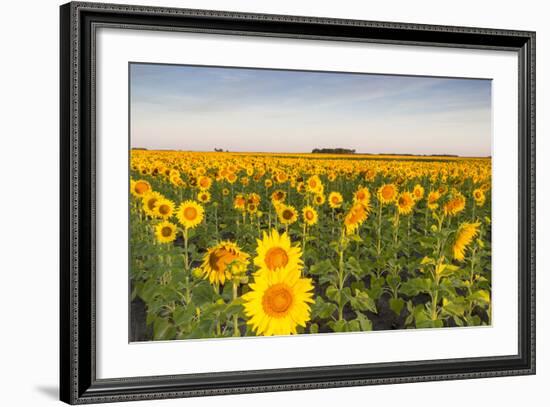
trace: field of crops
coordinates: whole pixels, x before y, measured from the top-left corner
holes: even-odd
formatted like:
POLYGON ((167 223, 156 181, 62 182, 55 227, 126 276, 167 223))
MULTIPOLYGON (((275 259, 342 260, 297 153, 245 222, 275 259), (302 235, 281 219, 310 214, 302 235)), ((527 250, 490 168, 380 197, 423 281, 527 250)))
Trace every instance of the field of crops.
POLYGON ((491 160, 435 157, 299 154, 194 153, 190 152, 131 150, 130 219, 131 341, 244 336, 277 335, 487 325, 491 323, 491 160))

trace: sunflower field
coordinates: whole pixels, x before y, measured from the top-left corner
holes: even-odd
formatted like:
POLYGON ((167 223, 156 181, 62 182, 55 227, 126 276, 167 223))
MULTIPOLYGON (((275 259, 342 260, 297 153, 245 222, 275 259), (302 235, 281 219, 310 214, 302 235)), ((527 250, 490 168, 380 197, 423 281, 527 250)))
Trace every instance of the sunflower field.
POLYGON ((135 149, 131 153, 129 212, 130 222, 131 341, 323 333, 399 329, 491 325, 491 158, 308 154, 155 151, 135 149))

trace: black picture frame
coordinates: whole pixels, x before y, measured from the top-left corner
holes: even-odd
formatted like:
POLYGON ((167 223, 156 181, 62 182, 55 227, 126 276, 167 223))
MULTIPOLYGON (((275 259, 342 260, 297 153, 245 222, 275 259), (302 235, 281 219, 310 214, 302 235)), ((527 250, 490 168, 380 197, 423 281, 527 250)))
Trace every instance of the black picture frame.
POLYGON ((352 20, 121 5, 74 2, 60 6, 60 177, 61 189, 60 202, 60 399, 67 403, 76 404, 290 390, 502 376, 535 374, 535 32, 352 20), (95 306, 95 161, 95 57, 94 38, 96 27, 113 26, 136 30, 164 30, 310 39, 315 39, 511 51, 517 52, 519 63, 519 157, 518 180, 519 224, 518 243, 519 350, 515 355, 442 360, 330 366, 164 376, 96 379, 95 306))

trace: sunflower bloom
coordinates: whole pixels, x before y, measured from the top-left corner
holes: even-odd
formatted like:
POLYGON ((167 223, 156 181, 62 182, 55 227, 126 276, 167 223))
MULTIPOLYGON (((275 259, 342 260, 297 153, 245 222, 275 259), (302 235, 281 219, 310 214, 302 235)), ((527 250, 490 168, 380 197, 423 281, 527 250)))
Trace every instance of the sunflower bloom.
POLYGON ((211 199, 211 195, 209 191, 205 190, 198 192, 197 199, 202 203, 206 203, 210 202, 211 199))
POLYGON ((329 205, 332 209, 335 209, 341 207, 343 202, 343 198, 341 193, 337 192, 331 192, 329 195, 328 201, 329 205))
POLYGON ((152 191, 151 185, 150 185, 148 181, 143 180, 139 180, 137 181, 131 180, 130 183, 130 190, 132 194, 133 195, 137 197, 143 197, 148 193, 152 191))
POLYGON ((297 333, 297 326, 305 327, 311 316, 310 304, 314 302, 312 280, 308 278, 301 278, 299 270, 292 268, 286 268, 277 273, 267 273, 256 275, 250 286, 251 290, 243 295, 245 315, 249 318, 247 324, 251 326, 257 335, 269 336, 274 335, 288 335, 297 333))
POLYGON ((163 221, 155 226, 155 234, 156 238, 159 243, 168 243, 172 242, 176 239, 177 231, 176 225, 168 221, 163 221))
POLYGON ((464 196, 460 193, 456 193, 449 201, 445 202, 443 206, 443 210, 446 215, 454 216, 463 211, 465 208, 466 201, 464 196))
POLYGON ((312 207, 311 206, 307 206, 302 209, 302 214, 304 222, 309 226, 315 225, 317 223, 318 219, 318 214, 316 210, 312 207))
POLYGON ((187 229, 193 228, 200 224, 204 217, 204 209, 201 205, 194 201, 189 200, 181 203, 176 213, 176 216, 179 222, 187 229))
POLYGON ((427 201, 427 205, 429 209, 433 211, 439 207, 439 205, 438 201, 440 197, 440 195, 439 191, 431 191, 428 195, 427 201))
POLYGON ((283 203, 286 198, 286 192, 285 192, 281 190, 277 190, 273 192, 271 196, 273 202, 276 203, 283 203))
POLYGON ((261 201, 261 198, 259 194, 255 193, 250 193, 247 198, 247 202, 250 203, 252 203, 256 205, 259 205, 261 201))
POLYGON ((159 201, 164 199, 164 197, 159 193, 155 191, 151 191, 144 196, 142 200, 144 212, 151 217, 156 217, 157 215, 155 211, 156 203, 159 201))
POLYGON ((416 184, 413 189, 412 194, 415 200, 418 201, 422 199, 424 195, 425 190, 424 189, 420 184, 416 184))
POLYGON ((369 169, 365 172, 364 177, 366 181, 373 181, 376 175, 376 171, 372 169, 369 169))
POLYGON ((249 255, 243 252, 235 243, 228 241, 223 241, 209 249, 203 258, 203 262, 199 270, 202 274, 203 278, 208 279, 212 285, 224 285, 226 280, 230 280, 235 276, 245 275, 247 266, 249 262, 249 255))
POLYGON ((313 199, 313 203, 318 206, 321 206, 325 203, 326 199, 324 194, 320 193, 318 194, 316 194, 313 199))
POLYGON ((287 180, 288 182, 288 174, 287 174, 284 172, 280 171, 275 175, 275 179, 277 183, 285 183, 287 180))
POLYGON ((483 206, 486 200, 485 193, 482 188, 478 188, 473 191, 473 197, 475 202, 477 206, 483 206))
POLYGON ((298 182, 296 186, 296 189, 299 194, 305 194, 307 191, 306 184, 305 186, 304 182, 298 182))
POLYGON ((237 194, 234 199, 234 205, 233 203, 234 208, 238 210, 243 211, 246 209, 246 198, 241 194, 237 194))
POLYGON ((153 211, 156 217, 163 218, 161 219, 166 219, 170 218, 173 214, 175 209, 175 205, 173 201, 163 198, 156 201, 154 205, 154 209, 153 211))
POLYGON ((296 222, 298 218, 298 213, 296 209, 292 206, 290 205, 282 205, 278 208, 277 213, 280 222, 284 225, 290 225, 296 222))
POLYGON ((359 227, 368 217, 368 213, 364 206, 360 203, 356 203, 351 207, 349 211, 346 215, 344 219, 344 225, 346 229, 346 234, 350 235, 354 233, 359 227))
POLYGON ((256 203, 252 202, 248 202, 246 208, 247 212, 251 214, 254 214, 258 212, 258 206, 256 203))
POLYGON ((415 201, 413 195, 409 192, 402 192, 398 197, 396 203, 398 211, 400 215, 408 215, 411 213, 414 206, 415 201))
POLYGON ((202 176, 198 178, 197 185, 201 190, 209 190, 212 184, 212 180, 210 177, 206 176, 202 176))
POLYGON ((360 187, 354 194, 354 202, 362 204, 365 208, 368 208, 370 204, 371 195, 369 190, 365 187, 360 187))
POLYGON ((465 255, 465 251, 468 246, 479 233, 480 222, 474 223, 465 223, 460 226, 457 232, 454 244, 453 245, 453 255, 456 260, 460 261, 464 261, 465 255))
POLYGON ((378 189, 378 193, 377 193, 379 201, 384 205, 389 204, 394 202, 397 197, 398 193, 397 187, 393 184, 384 184, 378 189))
POLYGON ((269 235, 264 231, 262 240, 257 239, 257 254, 254 260, 254 264, 259 268, 259 272, 265 271, 270 272, 277 272, 284 268, 288 268, 302 270, 301 249, 297 246, 293 246, 287 233, 279 234, 277 230, 273 229, 269 235))
POLYGON ((306 182, 306 190, 311 193, 316 194, 320 193, 322 191, 323 185, 318 175, 314 175, 310 177, 309 177, 307 181, 306 182))
POLYGON ((234 184, 237 180, 237 176, 232 172, 231 172, 227 174, 225 178, 230 184, 234 184))

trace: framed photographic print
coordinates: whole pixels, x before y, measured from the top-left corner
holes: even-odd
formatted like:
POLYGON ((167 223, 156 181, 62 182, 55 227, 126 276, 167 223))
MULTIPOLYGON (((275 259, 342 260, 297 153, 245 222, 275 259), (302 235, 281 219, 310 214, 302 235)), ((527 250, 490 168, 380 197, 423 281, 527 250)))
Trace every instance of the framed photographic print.
POLYGON ((535 374, 535 36, 533 32, 89 3, 61 5, 61 400, 71 404, 531 374, 535 374))

